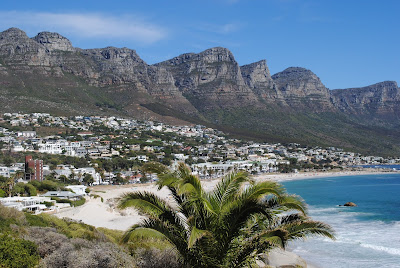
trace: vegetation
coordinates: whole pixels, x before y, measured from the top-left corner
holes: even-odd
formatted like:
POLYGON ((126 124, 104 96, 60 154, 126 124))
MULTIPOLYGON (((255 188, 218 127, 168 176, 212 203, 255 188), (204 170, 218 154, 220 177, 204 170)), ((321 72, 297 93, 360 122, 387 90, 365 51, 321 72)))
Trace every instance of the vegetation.
POLYGON ((62 219, 49 215, 33 215, 5 207, 0 204, 0 268, 13 267, 17 268, 26 267, 45 267, 49 268, 70 267, 82 268, 85 267, 136 267, 135 260, 129 255, 127 247, 122 247, 118 244, 124 232, 102 228, 98 228, 75 221, 62 219))
POLYGON ((13 237, 7 234, 0 234, 0 268, 19 268, 24 267, 28 268, 31 267, 35 267, 39 262, 39 256, 36 244, 30 241, 18 238, 13 237))
POLYGON ((211 192, 206 192, 197 177, 192 175, 189 168, 182 163, 175 172, 170 172, 158 169, 159 177, 158 188, 167 187, 174 199, 173 207, 164 200, 149 192, 135 192, 122 195, 118 207, 123 208, 133 206, 148 217, 142 223, 132 226, 123 237, 123 241, 127 243, 132 239, 143 238, 163 239, 169 242, 179 254, 180 260, 187 267, 247 267, 254 264, 259 254, 266 252, 276 247, 285 248, 289 240, 302 239, 312 235, 321 235, 334 239, 333 232, 330 226, 318 221, 314 221, 307 217, 305 204, 298 197, 287 195, 281 185, 269 181, 256 183, 244 173, 233 173, 224 177, 211 192))
POLYGON ((52 200, 56 200, 57 203, 68 203, 73 207, 84 205, 86 200, 83 198, 79 199, 75 201, 67 199, 62 199, 55 197, 51 197, 52 200))

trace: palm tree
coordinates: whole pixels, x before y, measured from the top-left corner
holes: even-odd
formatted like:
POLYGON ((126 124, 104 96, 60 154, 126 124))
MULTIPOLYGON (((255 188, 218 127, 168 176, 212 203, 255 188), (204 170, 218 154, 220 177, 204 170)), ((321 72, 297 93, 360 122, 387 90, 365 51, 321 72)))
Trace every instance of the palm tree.
POLYGON ((184 264, 190 267, 246 267, 254 263, 258 255, 271 249, 278 247, 285 248, 288 241, 313 235, 321 235, 334 239, 333 232, 329 226, 321 222, 313 221, 306 216, 305 204, 297 197, 286 194, 283 187, 277 183, 269 181, 255 183, 244 172, 231 173, 222 178, 211 192, 206 192, 202 186, 198 177, 192 175, 189 168, 181 163, 175 172, 164 171, 159 175, 158 188, 167 187, 174 199, 174 203, 170 204, 150 192, 134 192, 123 195, 119 202, 119 207, 124 208, 132 206, 149 217, 140 223, 132 226, 124 235, 123 241, 128 242, 131 238, 144 237, 156 237, 165 239, 177 250, 184 264))

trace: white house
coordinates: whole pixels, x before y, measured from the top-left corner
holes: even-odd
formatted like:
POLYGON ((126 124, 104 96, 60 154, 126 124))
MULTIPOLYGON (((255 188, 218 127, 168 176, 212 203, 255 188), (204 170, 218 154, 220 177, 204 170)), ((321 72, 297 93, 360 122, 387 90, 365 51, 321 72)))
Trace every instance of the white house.
POLYGON ((14 208, 20 211, 26 210, 31 211, 37 214, 41 213, 47 210, 51 210, 52 209, 47 209, 46 205, 42 204, 45 202, 50 202, 54 203, 56 201, 52 201, 50 197, 33 196, 31 197, 12 197, 0 198, 0 203, 5 206, 8 207, 14 208))
POLYGON ((32 138, 36 137, 36 131, 19 131, 21 132, 17 132, 17 136, 20 137, 28 138, 32 138))
POLYGON ((86 195, 86 189, 87 187, 83 185, 69 185, 64 188, 70 189, 75 193, 79 195, 86 195))
POLYGON ((39 151, 40 153, 57 154, 61 154, 62 152, 62 147, 60 143, 46 142, 47 143, 38 144, 39 151))
POLYGON ((9 168, 4 166, 0 166, 0 176, 6 177, 9 178, 10 176, 10 172, 9 168))
POLYGON ((96 172, 96 170, 92 167, 85 167, 83 168, 79 168, 74 170, 75 175, 82 178, 84 177, 84 174, 89 174, 93 177, 94 181, 93 185, 97 185, 101 184, 101 178, 100 174, 96 172))

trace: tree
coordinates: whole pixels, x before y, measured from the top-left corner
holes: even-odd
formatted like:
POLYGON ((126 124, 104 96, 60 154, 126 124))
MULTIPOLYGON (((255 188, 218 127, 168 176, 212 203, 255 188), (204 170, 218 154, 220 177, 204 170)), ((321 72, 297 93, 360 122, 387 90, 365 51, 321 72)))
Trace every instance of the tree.
POLYGON ((307 217, 305 204, 298 197, 288 195, 280 184, 271 181, 255 182, 243 172, 231 173, 222 178, 211 192, 206 192, 203 188, 198 177, 192 175, 190 169, 181 163, 173 173, 165 170, 159 174, 158 188, 167 187, 176 203, 171 205, 154 194, 147 192, 138 192, 128 193, 122 196, 119 202, 119 208, 125 208, 131 205, 149 217, 140 223, 132 226, 124 235, 123 241, 128 242, 131 238, 140 237, 153 237, 164 238, 175 247, 181 258, 184 265, 191 267, 246 267, 254 263, 258 255, 262 253, 277 247, 285 248, 289 240, 302 239, 311 235, 321 235, 334 239, 332 228, 321 222, 314 221, 307 217))
POLYGON ((3 161, 4 165, 7 165, 5 166, 10 167, 14 162, 15 164, 15 160, 14 158, 10 156, 5 156, 7 157, 4 157, 3 161))
POLYGON ((122 174, 118 172, 116 175, 115 179, 114 180, 114 184, 121 185, 119 184, 123 184, 125 183, 125 179, 120 175, 122 174))
POLYGON ((87 173, 84 174, 83 182, 87 184, 89 186, 93 184, 94 183, 94 179, 91 174, 87 173))

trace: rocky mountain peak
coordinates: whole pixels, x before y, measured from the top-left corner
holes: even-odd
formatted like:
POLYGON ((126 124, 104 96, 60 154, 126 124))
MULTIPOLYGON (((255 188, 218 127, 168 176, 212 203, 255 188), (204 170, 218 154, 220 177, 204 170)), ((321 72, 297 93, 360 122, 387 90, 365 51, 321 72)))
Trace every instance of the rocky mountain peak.
POLYGON ((273 83, 267 64, 265 59, 260 61, 256 62, 246 65, 240 67, 243 79, 248 86, 253 89, 264 88, 271 88, 273 83))
POLYGON ((95 54, 102 57, 107 60, 116 61, 131 60, 140 61, 141 63, 145 63, 144 62, 138 55, 135 50, 124 47, 125 48, 118 48, 110 46, 105 48, 99 49, 90 49, 84 50, 90 54, 95 54))
POLYGON ((369 86, 357 88, 342 89, 332 90, 331 93, 336 106, 341 110, 348 112, 348 113, 361 114, 368 112, 372 112, 378 114, 400 114, 400 107, 398 104, 400 101, 400 89, 395 81, 386 81, 378 83, 369 86))
POLYGON ((198 54, 197 54, 199 58, 208 63, 217 62, 235 62, 235 60, 233 54, 227 48, 219 47, 215 47, 206 50, 198 54))
POLYGON ((289 67, 281 72, 277 73, 272 76, 272 79, 276 80, 285 79, 289 79, 293 80, 300 79, 302 80, 309 79, 319 80, 319 78, 311 71, 305 68, 299 67, 289 67))
POLYGON ((62 51, 75 51, 71 43, 68 39, 61 35, 57 33, 49 32, 40 32, 34 37, 32 39, 46 47, 49 51, 59 50, 62 51))
POLYGON ((17 28, 13 28, 15 27, 11 28, 10 28, 0 33, 0 40, 2 41, 4 40, 8 42, 15 42, 22 39, 29 39, 25 32, 17 28))
POLYGON ((316 92, 327 92, 326 87, 322 83, 317 75, 316 75, 311 71, 307 69, 299 67, 289 67, 283 71, 273 75, 272 78, 276 84, 278 89, 284 91, 295 91, 299 94, 302 90, 304 95, 313 94, 316 92))
POLYGON ((311 71, 307 69, 299 67, 289 67, 283 71, 273 75, 272 77, 279 95, 281 95, 291 107, 303 107, 308 109, 312 109, 316 111, 323 111, 332 110, 333 107, 329 90, 323 85, 318 76, 311 71))

